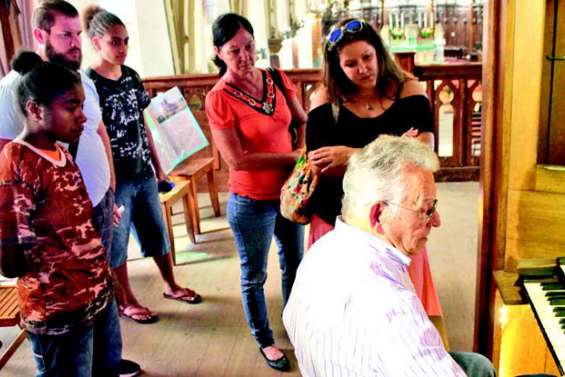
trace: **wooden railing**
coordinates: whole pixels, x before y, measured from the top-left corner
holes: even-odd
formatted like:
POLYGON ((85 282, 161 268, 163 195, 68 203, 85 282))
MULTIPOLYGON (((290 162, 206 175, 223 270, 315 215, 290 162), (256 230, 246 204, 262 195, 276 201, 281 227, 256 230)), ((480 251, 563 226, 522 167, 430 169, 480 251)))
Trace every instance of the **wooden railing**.
POLYGON ((434 117, 435 148, 440 157, 442 168, 438 176, 442 180, 478 180, 479 166, 481 130, 481 112, 482 96, 481 79, 482 63, 466 63, 438 65, 415 66, 414 73, 420 81, 425 82, 427 94, 430 100, 434 117), (447 144, 448 148, 444 148, 447 144))
MULTIPOLYGON (((414 73, 420 80, 426 82, 428 95, 432 103, 436 144, 436 151, 442 151, 442 146, 438 144, 443 140, 442 130, 449 129, 449 125, 440 127, 440 106, 446 104, 453 106, 452 144, 453 156, 441 156, 442 169, 437 176, 439 180, 469 180, 478 179, 478 167, 477 142, 480 138, 480 113, 474 112, 477 108, 473 99, 472 92, 480 88, 481 63, 468 64, 432 66, 415 66, 414 73), (451 92, 446 98, 445 92, 451 92)), ((151 97, 175 86, 179 87, 212 146, 197 153, 201 156, 214 156, 217 162, 219 190, 226 190, 227 172, 226 164, 221 164, 219 155, 212 142, 210 130, 204 108, 206 95, 218 80, 217 74, 192 74, 186 75, 155 77, 146 78, 143 84, 151 97)), ((310 106, 310 97, 321 79, 321 71, 317 69, 297 69, 284 71, 296 85, 298 99, 307 112, 310 106)))

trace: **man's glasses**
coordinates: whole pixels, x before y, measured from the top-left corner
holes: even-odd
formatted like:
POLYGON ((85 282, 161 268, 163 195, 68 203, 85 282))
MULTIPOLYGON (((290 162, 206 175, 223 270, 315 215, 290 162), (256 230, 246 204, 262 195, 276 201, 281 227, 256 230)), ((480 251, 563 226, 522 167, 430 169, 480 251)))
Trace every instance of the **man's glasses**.
POLYGON ((414 209, 402 206, 402 205, 388 201, 383 202, 387 205, 392 205, 409 210, 420 213, 420 215, 423 215, 426 222, 429 222, 433 216, 436 211, 437 207, 438 200, 434 198, 432 206, 425 211, 423 213, 422 211, 418 209, 414 209))
POLYGON ((331 51, 335 46, 343 37, 345 33, 355 33, 363 29, 364 22, 360 20, 355 19, 348 22, 344 25, 340 27, 334 26, 330 31, 327 38, 328 48, 331 51))

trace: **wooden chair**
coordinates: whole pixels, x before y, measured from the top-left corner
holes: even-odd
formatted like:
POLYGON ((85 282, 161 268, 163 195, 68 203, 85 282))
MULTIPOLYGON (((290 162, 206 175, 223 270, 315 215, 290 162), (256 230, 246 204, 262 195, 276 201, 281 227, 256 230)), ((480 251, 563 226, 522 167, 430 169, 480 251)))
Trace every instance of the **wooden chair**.
POLYGON ((174 204, 180 200, 182 200, 187 233, 192 243, 196 243, 195 237, 194 224, 191 214, 195 212, 193 207, 194 203, 191 199, 192 192, 191 179, 183 179, 181 180, 175 180, 175 187, 170 192, 160 194, 159 196, 171 246, 171 251, 174 265, 176 265, 176 256, 172 218, 172 208, 174 204))
MULTIPOLYGON (((19 324, 19 308, 18 303, 17 290, 15 286, 0 286, 0 327, 11 327, 19 324)), ((26 338, 26 331, 22 329, 14 341, 4 350, 0 349, 3 352, 0 357, 0 369, 2 369, 21 344, 26 338)))
POLYGON ((221 215, 217 188, 214 177, 215 157, 203 157, 201 158, 190 158, 186 160, 174 169, 170 174, 173 177, 178 181, 186 180, 190 188, 188 198, 190 202, 190 214, 195 233, 197 235, 201 234, 199 208, 197 194, 197 181, 201 176, 206 175, 208 185, 208 189, 213 210, 216 217, 221 215))

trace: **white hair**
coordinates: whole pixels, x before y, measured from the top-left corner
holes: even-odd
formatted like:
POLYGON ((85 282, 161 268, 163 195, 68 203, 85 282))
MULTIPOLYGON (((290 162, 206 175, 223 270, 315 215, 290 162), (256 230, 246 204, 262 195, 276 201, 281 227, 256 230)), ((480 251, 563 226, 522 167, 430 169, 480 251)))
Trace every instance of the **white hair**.
POLYGON ((350 158, 343 182, 344 196, 342 202, 342 214, 346 220, 363 215, 375 202, 382 201, 401 202, 405 186, 403 171, 406 166, 410 165, 418 167, 428 171, 435 172, 439 169, 439 160, 431 148, 417 139, 410 137, 399 137, 382 135, 359 151, 353 154, 350 158))

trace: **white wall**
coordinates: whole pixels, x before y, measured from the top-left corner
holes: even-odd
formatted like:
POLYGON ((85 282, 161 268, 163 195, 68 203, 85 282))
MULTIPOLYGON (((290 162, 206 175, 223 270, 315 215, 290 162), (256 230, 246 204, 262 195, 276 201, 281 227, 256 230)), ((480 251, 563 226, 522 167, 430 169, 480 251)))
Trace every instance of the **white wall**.
MULTIPOLYGON (((143 77, 161 75, 174 75, 174 69, 163 1, 149 0, 69 0, 78 9, 81 14, 85 7, 92 4, 97 4, 103 8, 117 15, 126 25, 130 39, 129 52, 125 64, 132 67, 143 77)), ((83 63, 81 67, 85 68, 92 64, 96 56, 95 52, 90 41, 85 33, 83 33, 83 63)))
MULTIPOLYGON (((174 65, 163 0, 69 0, 82 13, 83 9, 90 4, 97 4, 120 17, 126 25, 130 38, 130 46, 126 64, 137 70, 142 77, 174 74, 174 65)), ((218 15, 229 11, 229 0, 211 0, 205 1, 195 0, 195 11, 204 16, 197 18, 195 28, 196 34, 190 36, 190 42, 194 43, 197 52, 193 63, 196 71, 201 72, 215 71, 211 59, 213 55, 211 24, 218 15)), ((249 10, 248 18, 254 27, 257 49, 264 49, 268 52, 266 22, 265 1, 249 0, 249 10)), ((312 67, 311 48, 311 27, 307 26, 298 32, 297 37, 299 59, 299 67, 312 67)), ((287 3, 280 0, 276 2, 278 13, 277 18, 279 29, 283 32, 288 30, 287 3)), ((92 46, 85 33, 83 33, 83 69, 92 64, 96 56, 92 46)), ((285 40, 279 55, 282 68, 292 68, 292 48, 290 40, 285 40)), ((269 65, 268 53, 266 58, 258 61, 257 66, 264 67, 269 65)), ((297 0, 297 9, 302 9, 304 0, 297 0)), ((297 14, 298 19, 309 17, 304 14, 297 14)))
POLYGON ((174 75, 174 66, 172 57, 170 40, 168 32, 164 5, 164 1, 150 0, 128 0, 134 8, 137 19, 140 57, 141 65, 139 72, 142 77, 161 75, 174 75))

